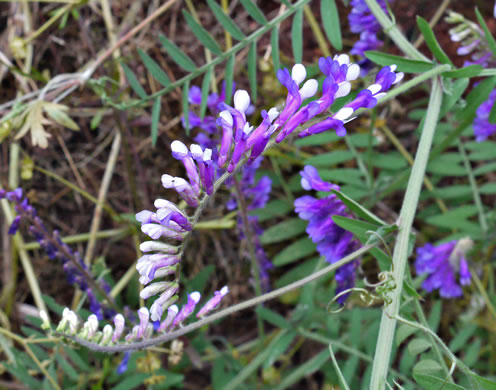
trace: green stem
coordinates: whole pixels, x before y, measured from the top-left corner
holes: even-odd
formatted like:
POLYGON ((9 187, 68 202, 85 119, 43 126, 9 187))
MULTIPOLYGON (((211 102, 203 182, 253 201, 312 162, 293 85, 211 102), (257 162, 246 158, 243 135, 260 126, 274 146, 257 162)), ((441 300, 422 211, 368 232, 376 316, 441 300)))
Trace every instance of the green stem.
POLYGON ((399 49, 403 51, 407 56, 413 59, 431 62, 431 61, 416 49, 404 36, 399 30, 396 26, 394 22, 390 20, 388 16, 384 13, 382 9, 376 0, 365 0, 371 11, 383 28, 384 32, 389 36, 399 49))
POLYGON ((393 276, 397 287, 391 293, 391 302, 383 311, 375 355, 370 386, 370 390, 381 390, 385 389, 393 340, 396 326, 396 317, 399 312, 400 302, 408 256, 408 250, 411 230, 417 206, 432 143, 439 115, 442 98, 442 89, 439 79, 434 79, 429 103, 417 153, 400 213, 399 222, 399 232, 393 254, 393 276))

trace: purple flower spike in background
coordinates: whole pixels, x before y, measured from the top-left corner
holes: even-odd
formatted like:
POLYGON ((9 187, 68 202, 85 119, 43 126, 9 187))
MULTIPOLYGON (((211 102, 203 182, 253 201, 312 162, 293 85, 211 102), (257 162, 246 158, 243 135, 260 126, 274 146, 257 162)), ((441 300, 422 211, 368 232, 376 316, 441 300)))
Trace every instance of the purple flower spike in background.
POLYGON ((481 104, 477 110, 475 119, 473 124, 474 134, 476 138, 476 141, 480 142, 485 140, 489 137, 496 133, 496 123, 491 123, 489 120, 490 112, 496 101, 496 90, 493 90, 490 94, 488 99, 481 104))
MULTIPOLYGON (((329 263, 334 263, 359 248, 359 243, 354 239, 352 233, 343 229, 334 223, 331 216, 338 215, 352 217, 345 212, 346 207, 335 194, 331 194, 323 198, 318 199, 311 196, 304 196, 296 199, 294 203, 296 211, 301 219, 309 221, 306 231, 313 242, 317 244, 317 249, 322 256, 324 256, 329 263)), ((329 191, 333 189, 339 190, 339 186, 323 181, 320 177, 316 169, 312 166, 306 166, 304 171, 300 172, 302 177, 301 181, 302 187, 306 190, 329 191)), ((336 295, 344 291, 354 287, 355 275, 355 271, 359 261, 355 260, 343 266, 336 270, 335 277, 337 284, 336 295)), ((343 305, 349 294, 344 294, 337 299, 339 304, 343 305)))
POLYGON ((435 246, 431 244, 427 244, 422 247, 417 249, 417 258, 415 262, 415 269, 418 274, 427 274, 428 276, 421 285, 428 292, 438 289, 442 298, 457 298, 463 296, 463 291, 460 285, 469 285, 471 281, 471 275, 465 255, 473 246, 473 242, 468 238, 455 240, 435 246), (457 282, 457 273, 459 277, 457 282))
MULTIPOLYGON (((364 59, 359 63, 362 68, 363 74, 367 73, 370 64, 369 60, 365 58, 365 52, 371 50, 376 50, 383 46, 384 42, 378 39, 377 34, 381 31, 382 27, 370 10, 365 0, 351 0, 352 9, 348 17, 351 31, 360 34, 360 39, 355 42, 350 53, 351 54, 359 56, 364 59)), ((385 0, 378 0, 378 3, 386 14, 388 13, 386 2, 385 0)))

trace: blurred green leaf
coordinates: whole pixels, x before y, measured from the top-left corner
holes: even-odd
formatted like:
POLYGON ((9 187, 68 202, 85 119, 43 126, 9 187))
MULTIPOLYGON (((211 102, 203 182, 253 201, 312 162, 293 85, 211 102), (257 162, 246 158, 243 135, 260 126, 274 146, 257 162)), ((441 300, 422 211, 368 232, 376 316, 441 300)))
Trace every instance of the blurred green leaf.
POLYGON ((295 13, 293 17, 291 33, 292 37, 291 41, 292 45, 294 59, 295 63, 302 63, 303 47, 303 8, 299 8, 295 13))
POLYGON ((434 33, 429 24, 426 20, 419 16, 417 16, 417 24, 424 38, 427 45, 437 60, 442 63, 453 65, 453 64, 449 58, 443 50, 437 40, 434 33))
POLYGON ((288 320, 279 314, 263 306, 258 306, 255 310, 265 321, 279 328, 284 329, 290 329, 291 325, 288 320))
POLYGON ((415 356, 425 351, 430 348, 431 348, 432 344, 430 342, 423 338, 415 338, 408 343, 408 350, 411 355, 415 356))
POLYGON ((274 67, 275 72, 276 71, 280 69, 279 48, 279 31, 277 26, 276 26, 272 28, 271 35, 271 36, 272 58, 274 67))
POLYGON ((424 359, 415 364, 413 368, 414 377, 419 374, 430 374, 435 373, 441 370, 442 370, 442 368, 440 364, 436 361, 431 359, 424 359))
POLYGON ((149 55, 139 48, 137 50, 140 57, 142 61, 151 74, 162 86, 167 87, 171 84, 170 78, 167 75, 162 69, 149 55))
POLYGON ((423 73, 432 69, 435 65, 432 63, 421 61, 408 59, 394 55, 384 53, 376 51, 366 51, 365 55, 368 59, 377 64, 382 66, 397 65, 397 70, 402 72, 409 73, 423 73))
POLYGON ((356 216, 362 218, 368 222, 372 224, 379 225, 387 225, 387 223, 362 206, 360 204, 341 192, 336 190, 331 190, 352 212, 356 214, 356 216))
POLYGON ((253 0, 241 0, 242 5, 250 16, 261 25, 266 25, 268 22, 264 14, 253 0))
POLYGON ((236 24, 224 11, 214 0, 207 0, 208 5, 213 12, 216 18, 226 31, 230 34, 237 40, 242 40, 246 37, 236 24))
POLYGON ((456 70, 448 71, 442 73, 443 76, 449 78, 470 78, 478 76, 484 68, 480 65, 470 65, 456 70))
POLYGON ((261 237, 261 243, 265 245, 265 244, 269 244, 283 241, 297 236, 304 232, 308 222, 302 220, 298 218, 290 218, 269 228, 265 231, 261 237))
POLYGON ((496 42, 484 19, 479 10, 478 7, 475 7, 475 11, 478 21, 484 32, 485 37, 489 48, 493 55, 494 56, 496 56, 496 42))
POLYGON ((342 50, 342 44, 341 29, 339 15, 338 10, 336 6, 335 0, 321 0, 320 7, 322 22, 327 37, 331 43, 334 48, 339 51, 342 50))
POLYGON ((191 29, 193 33, 202 44, 216 55, 222 55, 223 51, 213 37, 209 33, 209 32, 198 23, 189 12, 184 9, 183 8, 182 13, 186 20, 186 22, 191 29))
POLYGON ((466 390, 466 389, 453 383, 449 383, 447 380, 443 379, 430 375, 422 374, 418 373, 414 373, 413 376, 415 380, 423 389, 428 390, 466 390))
POLYGON ((248 68, 248 76, 250 85, 252 102, 253 101, 254 103, 257 99, 257 43, 255 40, 250 46, 248 54, 248 58, 247 62, 248 68))
POLYGON ((294 262, 315 252, 316 250, 316 246, 308 237, 304 237, 293 243, 288 246, 280 251, 272 260, 273 264, 276 266, 282 266, 294 262))
POLYGON ((161 104, 161 97, 159 96, 155 98, 152 110, 151 121, 151 134, 152 146, 155 147, 157 142, 159 125, 160 116, 161 104))

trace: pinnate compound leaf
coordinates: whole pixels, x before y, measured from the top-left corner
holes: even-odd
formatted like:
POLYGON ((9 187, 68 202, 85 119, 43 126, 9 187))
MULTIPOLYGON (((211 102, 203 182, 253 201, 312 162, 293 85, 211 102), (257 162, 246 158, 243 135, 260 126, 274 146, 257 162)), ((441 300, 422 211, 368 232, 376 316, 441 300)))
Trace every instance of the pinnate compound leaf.
POLYGON ((368 59, 375 63, 382 66, 397 65, 397 70, 402 72, 409 73, 423 73, 432 69, 435 65, 432 63, 421 61, 408 59, 398 56, 384 53, 376 51, 368 51, 364 53, 368 59))
POLYGON ((193 33, 202 44, 208 49, 217 55, 222 55, 222 51, 220 47, 213 37, 209 34, 207 30, 200 25, 193 17, 189 12, 183 9, 182 11, 187 23, 191 29, 193 33))
POLYGON ((254 0, 241 0, 242 5, 250 16, 261 25, 266 25, 268 22, 264 14, 257 5, 254 0))
POLYGON ((196 66, 192 59, 176 46, 172 41, 168 40, 163 34, 159 35, 159 39, 161 43, 164 47, 166 51, 178 65, 188 72, 193 72, 196 68, 196 66))
POLYGON ((146 53, 142 50, 138 48, 137 50, 140 57, 142 61, 151 74, 162 86, 167 87, 172 83, 169 78, 162 68, 146 53))
POLYGON ((342 41, 340 24, 339 15, 336 5, 335 0, 321 0, 321 13, 322 21, 324 28, 326 34, 333 47, 337 50, 342 50, 342 41))
POLYGON ((218 21, 231 36, 238 40, 242 40, 246 37, 243 33, 235 23, 224 11, 214 0, 207 0, 208 6, 210 7, 218 21))

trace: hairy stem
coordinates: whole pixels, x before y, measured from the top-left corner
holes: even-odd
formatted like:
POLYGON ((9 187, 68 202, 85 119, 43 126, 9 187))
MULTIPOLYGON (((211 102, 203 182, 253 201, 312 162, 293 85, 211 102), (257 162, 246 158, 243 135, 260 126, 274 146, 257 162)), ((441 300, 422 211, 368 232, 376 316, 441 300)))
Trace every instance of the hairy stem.
POLYGON ((402 289, 408 257, 408 250, 411 230, 416 211, 420 193, 432 143, 433 138, 438 120, 442 98, 442 89, 440 81, 436 78, 433 82, 430 99, 418 149, 400 213, 399 222, 399 231, 393 254, 393 276, 397 286, 391 293, 391 303, 383 311, 377 343, 369 390, 381 390, 385 389, 390 357, 396 324, 396 317, 399 312, 402 289))

